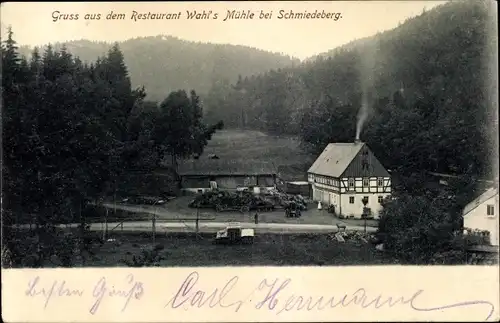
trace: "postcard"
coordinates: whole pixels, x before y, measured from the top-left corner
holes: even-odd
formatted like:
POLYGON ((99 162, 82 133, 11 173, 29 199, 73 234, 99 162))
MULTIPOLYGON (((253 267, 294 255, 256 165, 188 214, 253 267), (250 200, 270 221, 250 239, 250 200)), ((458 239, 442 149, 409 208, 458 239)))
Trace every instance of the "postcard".
POLYGON ((283 322, 496 321, 500 320, 499 264, 497 9, 492 1, 261 1, 173 2, 9 2, 1 4, 2 106, 2 319, 7 322, 283 322))

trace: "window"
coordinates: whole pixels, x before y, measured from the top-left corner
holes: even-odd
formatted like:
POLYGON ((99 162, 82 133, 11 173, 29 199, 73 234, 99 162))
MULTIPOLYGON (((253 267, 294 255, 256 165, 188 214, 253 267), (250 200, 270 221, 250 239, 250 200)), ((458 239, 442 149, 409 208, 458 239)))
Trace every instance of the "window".
POLYGON ((378 203, 382 203, 383 201, 383 196, 378 196, 378 203))
POLYGON ((377 181, 377 186, 382 187, 383 185, 383 178, 378 178, 377 181))
POLYGON ((494 213, 494 205, 487 205, 487 214, 488 216, 492 216, 496 215, 494 213))
POLYGON ((349 188, 352 189, 354 188, 354 178, 349 178, 348 183, 349 188))
POLYGON ((364 200, 366 200, 367 205, 369 201, 369 197, 368 196, 364 196, 363 199, 364 200))
POLYGON ((368 151, 365 150, 362 154, 362 160, 361 162, 362 170, 369 170, 368 155, 368 151))
POLYGON ((350 204, 354 204, 354 197, 350 196, 352 197, 349 197, 349 202, 350 204))
POLYGON ((368 187, 369 185, 369 178, 363 178, 363 187, 368 187))

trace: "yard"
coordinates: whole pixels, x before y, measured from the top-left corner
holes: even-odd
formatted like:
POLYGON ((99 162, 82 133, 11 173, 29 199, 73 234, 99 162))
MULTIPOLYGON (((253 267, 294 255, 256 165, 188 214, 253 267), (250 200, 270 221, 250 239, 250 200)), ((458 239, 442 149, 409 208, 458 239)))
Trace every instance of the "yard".
MULTIPOLYGON (((317 156, 310 155, 300 144, 300 140, 290 137, 269 135, 258 131, 242 130, 222 130, 216 132, 205 148, 204 153, 205 157, 211 154, 217 155, 220 159, 229 160, 253 160, 274 163, 278 168, 279 176, 285 180, 305 180, 307 170, 317 156)), ((117 212, 116 216, 109 203, 108 222, 116 222, 125 219, 137 221, 152 218, 151 212, 155 212, 160 220, 174 221, 175 220, 196 218, 196 210, 187 206, 192 197, 182 196, 161 206, 145 206, 118 204, 120 208, 127 208, 129 212, 117 212)), ((273 223, 314 224, 325 224, 334 225, 338 223, 343 223, 353 226, 364 226, 364 220, 340 219, 334 217, 325 210, 319 212, 314 205, 310 205, 309 210, 303 212, 303 217, 296 219, 285 218, 283 209, 271 212, 263 212, 259 214, 259 222, 273 223)), ((247 222, 254 222, 253 213, 244 214, 230 211, 218 213, 210 209, 200 209, 200 218, 208 221, 226 222, 230 221, 247 222)), ((91 222, 103 222, 103 211, 91 222)), ((377 227, 377 221, 367 220, 367 226, 377 227)))
MULTIPOLYGON (((161 206, 133 205, 117 204, 117 208, 124 208, 131 211, 128 215, 124 215, 122 219, 126 218, 131 221, 137 221, 149 218, 145 213, 146 212, 156 213, 158 220, 166 220, 171 221, 176 220, 195 219, 197 211, 196 209, 188 207, 188 203, 194 198, 190 196, 181 196, 161 206)), ((284 210, 280 209, 273 211, 259 212, 259 223, 281 223, 304 224, 319 224, 334 225, 338 223, 343 223, 349 226, 364 226, 364 220, 346 219, 340 219, 324 210, 318 211, 315 204, 310 204, 307 210, 302 212, 302 217, 298 218, 286 218, 284 210)), ((253 222, 255 212, 243 213, 236 211, 217 212, 212 209, 199 209, 199 215, 201 220, 221 222, 253 222)), ((373 227, 377 227, 378 222, 375 220, 367 220, 367 226, 373 227)), ((121 217, 114 217, 113 221, 108 219, 108 222, 113 222, 121 217)), ((113 215, 113 210, 109 210, 109 215, 113 215)), ((95 219, 94 222, 99 222, 103 220, 95 219)), ((112 205, 107 206, 112 207, 112 205)))
POLYGON ((359 244, 352 242, 341 243, 331 239, 327 234, 299 234, 293 235, 263 234, 257 235, 253 245, 213 245, 213 234, 173 233, 158 235, 153 246, 151 235, 144 233, 126 233, 116 233, 115 242, 107 242, 98 249, 95 258, 86 264, 86 266, 112 267, 117 266, 127 266, 125 260, 129 262, 128 266, 134 266, 130 263, 134 256, 139 257, 143 250, 152 250, 154 246, 158 251, 159 258, 149 257, 144 263, 150 267, 156 259, 158 266, 256 266, 275 265, 279 266, 308 265, 371 265, 394 264, 394 259, 375 250, 374 246, 370 244, 359 244))

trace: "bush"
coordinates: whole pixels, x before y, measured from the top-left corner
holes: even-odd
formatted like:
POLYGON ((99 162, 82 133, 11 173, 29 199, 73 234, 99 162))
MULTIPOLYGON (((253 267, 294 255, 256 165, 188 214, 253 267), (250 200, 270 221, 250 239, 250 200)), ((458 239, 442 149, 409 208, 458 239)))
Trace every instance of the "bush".
POLYGON ((142 267, 159 266, 161 260, 164 260, 165 258, 160 252, 164 249, 164 245, 158 244, 151 249, 142 249, 138 255, 132 255, 132 258, 126 258, 121 261, 130 267, 142 267))
POLYGON ((67 267, 72 267, 80 264, 84 265, 85 261, 95 256, 94 247, 97 243, 102 242, 96 233, 89 232, 87 225, 79 230, 71 232, 66 232, 53 226, 48 225, 32 230, 20 230, 11 235, 9 246, 4 245, 2 250, 3 266, 17 268, 21 267, 36 268, 41 268, 46 266, 67 267))
POLYGON ((453 249, 453 242, 455 238, 454 218, 457 214, 450 213, 447 203, 439 196, 435 197, 402 195, 398 199, 386 203, 380 213, 380 217, 377 237, 383 241, 385 249, 391 252, 400 259, 410 263, 433 263, 437 253, 447 252, 453 249))

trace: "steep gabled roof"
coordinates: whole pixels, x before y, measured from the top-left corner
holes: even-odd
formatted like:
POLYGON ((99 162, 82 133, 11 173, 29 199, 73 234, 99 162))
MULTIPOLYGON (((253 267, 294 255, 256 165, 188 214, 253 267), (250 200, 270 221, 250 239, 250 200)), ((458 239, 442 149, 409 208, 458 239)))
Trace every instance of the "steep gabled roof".
POLYGON ((203 176, 201 175, 210 176, 218 176, 244 175, 248 176, 263 175, 273 175, 277 174, 277 170, 274 164, 267 162, 263 162, 245 159, 235 160, 213 159, 192 159, 179 162, 178 173, 181 176, 203 176))
POLYGON ((498 189, 494 187, 487 190, 482 194, 464 207, 463 212, 462 214, 465 216, 477 207, 488 200, 496 195, 498 195, 498 189))
POLYGON ((320 175, 335 177, 340 177, 365 144, 363 143, 329 143, 327 146, 309 169, 307 173, 312 173, 320 175))
POLYGON ((367 176, 386 177, 391 176, 365 143, 360 142, 358 143, 329 143, 321 154, 309 169, 307 173, 312 173, 325 176, 334 177, 363 177, 367 176), (367 161, 364 169, 363 160, 367 161))

